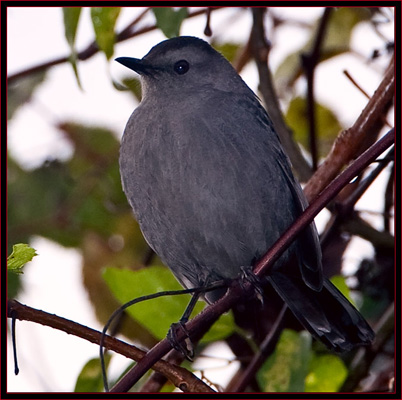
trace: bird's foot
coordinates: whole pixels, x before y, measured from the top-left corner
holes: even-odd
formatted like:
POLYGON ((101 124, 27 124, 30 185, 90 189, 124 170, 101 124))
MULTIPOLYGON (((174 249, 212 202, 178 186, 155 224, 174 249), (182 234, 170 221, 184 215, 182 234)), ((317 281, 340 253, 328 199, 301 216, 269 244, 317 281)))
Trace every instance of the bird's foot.
POLYGON ((194 347, 189 336, 189 334, 185 326, 185 321, 180 320, 180 321, 171 325, 167 334, 167 338, 174 349, 181 353, 184 357, 190 361, 193 361, 194 353, 194 347), (177 335, 177 333, 180 329, 187 336, 183 341, 179 342, 177 335))
POLYGON ((254 288, 254 292, 258 300, 263 304, 263 290, 260 278, 256 275, 253 272, 252 266, 241 266, 240 283, 241 286, 244 287, 244 282, 249 282, 252 286, 254 288))

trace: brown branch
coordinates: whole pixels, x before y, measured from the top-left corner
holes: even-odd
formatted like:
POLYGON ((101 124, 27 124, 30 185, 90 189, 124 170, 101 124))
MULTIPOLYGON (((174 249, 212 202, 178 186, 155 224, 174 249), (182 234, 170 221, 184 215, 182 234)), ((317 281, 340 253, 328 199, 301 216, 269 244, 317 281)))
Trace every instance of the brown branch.
POLYGON ((393 161, 394 149, 393 147, 382 159, 378 161, 378 165, 363 179, 357 179, 346 189, 341 192, 327 208, 332 214, 331 218, 328 222, 324 231, 320 236, 320 242, 323 253, 323 264, 326 269, 327 275, 331 276, 340 272, 342 255, 349 241, 351 236, 344 238, 340 238, 340 231, 345 230, 372 242, 374 246, 386 243, 386 247, 393 246, 393 238, 388 231, 383 232, 379 232, 370 226, 364 221, 362 221, 358 213, 354 208, 356 203, 390 162, 393 161), (334 252, 334 245, 336 249, 334 252), (326 263, 324 261, 327 257, 326 263))
POLYGON ((336 206, 336 212, 339 214, 347 214, 353 212, 355 205, 361 197, 371 185, 389 163, 393 160, 394 154, 394 148, 392 148, 378 164, 363 181, 361 181, 351 194, 340 204, 336 206))
MULTIPOLYGON (((40 64, 26 69, 14 74, 8 76, 7 80, 9 84, 25 76, 38 72, 46 70, 51 67, 57 65, 70 61, 70 55, 66 55, 40 64)), ((139 16, 118 34, 116 36, 116 44, 151 31, 158 29, 158 28, 155 24, 147 26, 137 30, 134 30, 135 26, 142 14, 139 16)), ((95 41, 93 41, 83 50, 77 53, 77 58, 82 61, 87 60, 100 51, 95 41)), ((198 16, 207 12, 208 8, 204 8, 192 12, 185 18, 188 19, 198 16)), ((224 7, 213 7, 213 9, 219 9, 224 7)))
POLYGON ((355 390, 360 380, 366 376, 373 361, 377 354, 379 354, 386 344, 386 343, 394 333, 395 312, 394 303, 392 303, 383 314, 381 318, 377 323, 375 327, 376 339, 370 348, 360 348, 351 362, 349 368, 349 374, 347 379, 340 390, 342 392, 350 392, 355 390))
POLYGON ((389 232, 391 231, 391 222, 390 215, 391 209, 394 203, 394 187, 395 173, 395 169, 394 167, 391 171, 386 187, 385 193, 384 204, 384 212, 383 210, 384 218, 384 231, 389 232))
POLYGON ((345 170, 330 183, 314 200, 301 215, 271 248, 256 265, 254 271, 255 275, 265 275, 270 267, 280 256, 291 243, 299 232, 311 223, 316 215, 355 177, 362 171, 384 151, 394 143, 394 129, 391 129, 386 135, 373 145, 360 156, 345 170), (302 227, 295 233, 294 231, 302 227))
MULTIPOLYGON (((9 318, 13 317, 20 320, 30 321, 54 328, 84 339, 92 343, 99 345, 101 336, 100 332, 64 318, 38 310, 22 304, 15 300, 8 300, 8 314, 9 318)), ((197 392, 214 392, 211 388, 186 369, 176 365, 173 365, 165 361, 161 360, 154 364, 152 368, 165 376, 177 387, 184 391, 197 392)), ((104 347, 136 361, 140 361, 146 353, 139 349, 115 338, 106 335, 104 339, 104 347)))
POLYGON ((292 138, 292 133, 285 123, 279 104, 278 98, 274 86, 271 73, 268 67, 267 61, 269 50, 269 46, 265 38, 265 34, 263 20, 265 8, 252 8, 253 18, 253 23, 250 40, 251 44, 251 48, 256 64, 258 70, 260 83, 259 87, 268 113, 273 122, 276 131, 286 152, 290 159, 297 175, 302 182, 306 182, 310 177, 312 173, 311 168, 303 156, 298 146, 292 138))
POLYGON ((376 229, 367 222, 356 215, 348 220, 343 221, 341 227, 342 225, 343 230, 347 232, 351 235, 358 236, 370 242, 375 248, 380 247, 384 249, 393 250, 395 246, 395 242, 394 238, 390 233, 385 231, 381 232, 376 229))
MULTIPOLYGON (((370 97, 368 93, 363 89, 351 75, 351 74, 346 70, 343 71, 344 74, 357 89, 368 99, 370 99, 370 97)), ((392 125, 386 120, 386 116, 383 116, 383 123, 390 128, 392 128, 392 125)))
MULTIPOLYGON (((159 392, 167 381, 166 376, 156 371, 153 372, 153 373, 140 389, 139 392, 144 393, 154 393, 159 392)), ((185 358, 182 354, 176 351, 171 351, 164 360, 173 365, 180 365, 185 358)))
POLYGON ((323 44, 326 28, 328 24, 332 9, 328 7, 324 9, 324 12, 319 24, 317 32, 311 52, 302 54, 301 56, 302 66, 305 72, 307 84, 307 113, 310 129, 309 135, 310 141, 310 150, 312 161, 312 168, 314 171, 317 169, 318 161, 317 138, 315 109, 314 92, 314 81, 316 68, 320 60, 320 53, 322 44, 323 44))
POLYGON ((394 62, 392 61, 386 72, 382 81, 372 97, 352 127, 344 131, 337 137, 329 154, 325 160, 320 166, 306 185, 304 191, 309 202, 325 187, 333 180, 342 168, 346 165, 362 151, 362 144, 367 138, 366 136, 376 122, 381 119, 384 111, 392 100, 394 93, 394 62))
MULTIPOLYGON (((303 229, 310 224, 319 211, 333 198, 337 195, 342 188, 346 185, 394 142, 394 130, 391 130, 357 159, 330 184, 310 205, 304 212, 277 241, 259 262, 255 266, 254 273, 260 277, 269 273, 270 268, 303 229)), ((212 323, 216 321, 222 313, 227 311, 246 293, 250 293, 253 289, 251 282, 242 282, 241 286, 236 279, 223 298, 209 306, 185 325, 190 338, 198 337, 208 330, 212 323)), ((171 343, 165 339, 158 343, 112 388, 110 392, 126 392, 159 360, 171 349, 171 343)), ((187 337, 181 329, 177 334, 177 341, 181 342, 187 337)))
POLYGON ((270 331, 262 343, 260 347, 259 351, 253 358, 241 376, 237 380, 231 388, 231 392, 243 392, 245 389, 248 383, 252 380, 256 373, 270 354, 274 351, 277 342, 282 331, 285 314, 288 306, 284 304, 277 318, 270 331))

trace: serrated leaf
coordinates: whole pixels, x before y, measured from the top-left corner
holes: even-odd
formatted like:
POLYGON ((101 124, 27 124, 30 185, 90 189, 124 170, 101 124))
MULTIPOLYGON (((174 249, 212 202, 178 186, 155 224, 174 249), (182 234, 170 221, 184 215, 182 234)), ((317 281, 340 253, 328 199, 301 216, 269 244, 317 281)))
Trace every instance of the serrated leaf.
MULTIPOLYGON (((102 392, 104 387, 101 366, 99 358, 93 358, 86 363, 82 369, 77 379, 75 387, 74 392, 80 392, 84 393, 91 392, 102 392)), ((111 356, 108 352, 104 357, 106 369, 111 361, 111 356)))
POLYGON ((161 30, 167 38, 175 37, 180 35, 180 31, 181 25, 183 21, 186 17, 188 13, 187 8, 180 8, 176 11, 170 7, 153 7, 152 10, 155 16, 156 20, 156 24, 161 30))
POLYGON ((77 61, 77 55, 75 47, 75 41, 79 20, 81 13, 81 7, 62 7, 64 24, 65 32, 65 36, 68 43, 70 47, 71 53, 69 59, 69 61, 71 64, 79 87, 82 88, 78 72, 77 61))
POLYGON ((310 371, 306 378, 305 392, 338 392, 347 377, 348 371, 343 361, 338 356, 330 354, 313 357, 310 367, 310 371))
POLYGON ((105 54, 108 60, 112 57, 114 52, 115 36, 115 25, 121 9, 120 7, 91 7, 91 17, 94 30, 95 34, 95 38, 100 50, 105 54))
MULTIPOLYGON (((319 146, 319 156, 325 156, 331 148, 334 140, 342 129, 341 125, 335 114, 328 108, 321 104, 316 102, 315 105, 316 125, 316 129, 319 146)), ((309 151, 309 122, 307 118, 307 104, 306 99, 299 97, 295 97, 289 104, 285 117, 286 123, 293 131, 295 140, 304 146, 309 151)))
POLYGON ((303 392, 305 379, 308 373, 309 363, 312 355, 311 344, 312 343, 311 336, 305 331, 298 333, 289 329, 285 329, 282 333, 274 352, 263 365, 257 374, 257 380, 263 392, 303 392))
MULTIPOLYGON (((167 290, 178 290, 182 289, 172 274, 167 268, 158 266, 153 266, 138 271, 126 270, 111 268, 106 269, 103 276, 115 297, 123 304, 135 298, 167 290)), ((191 295, 181 295, 177 296, 166 296, 140 303, 128 308, 127 311, 133 318, 145 327, 159 340, 163 339, 166 335, 171 324, 179 321, 190 300, 191 295)), ((204 336, 203 341, 212 341, 224 338, 234 330, 234 321, 231 313, 227 313, 222 316, 213 326, 209 332, 204 336)), ((205 306, 205 302, 199 301, 193 311, 193 315, 199 313, 205 306)))
POLYGON ((26 244, 19 243, 14 245, 12 252, 7 259, 7 269, 14 272, 18 273, 22 273, 22 268, 25 264, 33 259, 37 254, 35 249, 26 244))

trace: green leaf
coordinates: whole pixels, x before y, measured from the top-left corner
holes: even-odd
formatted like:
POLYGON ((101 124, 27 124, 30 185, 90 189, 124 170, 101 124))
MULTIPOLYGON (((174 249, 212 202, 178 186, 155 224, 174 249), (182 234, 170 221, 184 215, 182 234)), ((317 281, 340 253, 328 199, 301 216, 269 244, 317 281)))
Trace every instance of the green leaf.
POLYGON ((153 7, 152 10, 156 18, 156 24, 161 30, 167 38, 175 37, 180 35, 180 28, 183 21, 186 17, 188 13, 187 8, 180 8, 176 11, 170 7, 153 7))
POLYGON ((33 93, 37 86, 45 80, 46 71, 42 71, 27 75, 15 80, 8 84, 7 91, 7 119, 10 120, 18 108, 31 99, 33 93))
POLYGON ((79 20, 81 12, 82 7, 62 7, 64 24, 65 32, 65 36, 68 43, 72 50, 73 48, 74 50, 76 34, 79 20))
POLYGON ((318 356, 313 357, 310 367, 310 371, 306 378, 306 383, 305 392, 338 392, 345 380, 348 374, 348 371, 343 361, 338 356, 330 354, 318 356))
POLYGON ((221 44, 213 44, 214 49, 221 53, 228 61, 233 62, 235 59, 237 55, 238 51, 241 46, 241 45, 237 43, 233 43, 228 42, 221 44))
MULTIPOLYGON (((342 129, 343 129, 335 114, 327 107, 319 103, 315 103, 316 123, 316 129, 319 147, 319 156, 323 156, 327 154, 331 148, 334 140, 342 129)), ((294 138, 307 149, 309 149, 309 122, 307 118, 307 104, 306 99, 299 97, 295 97, 289 104, 285 117, 287 125, 291 128, 294 134, 294 138)))
MULTIPOLYGON (((159 266, 154 266, 135 271, 111 268, 106 269, 103 276, 108 285, 115 296, 121 303, 125 303, 135 298, 167 290, 178 290, 182 289, 172 274, 167 268, 159 266)), ((163 339, 166 335, 171 324, 178 321, 189 303, 191 296, 188 294, 184 295, 172 296, 165 296, 128 307, 127 311, 133 318, 145 327, 159 340, 163 339)), ((203 339, 204 342, 222 339, 234 331, 234 321, 231 313, 227 313, 222 316, 213 326, 203 339)), ((204 301, 199 301, 194 309, 193 314, 198 314, 205 306, 204 301)))
POLYGON ((120 7, 91 7, 91 16, 93 27, 95 32, 95 36, 97 44, 100 50, 104 52, 108 60, 112 57, 114 52, 115 36, 115 25, 121 9, 120 7))
POLYGON ((331 277, 331 281, 344 296, 356 307, 355 303, 351 297, 349 288, 346 283, 345 277, 344 277, 340 275, 338 275, 331 277))
POLYGON ((303 392, 305 378, 308 373, 308 369, 312 353, 311 346, 312 340, 310 335, 305 331, 298 333, 289 329, 285 329, 282 333, 274 353, 270 356, 257 373, 257 380, 263 392, 303 392))
MULTIPOLYGON (((85 364, 80 373, 77 379, 75 388, 73 392, 102 392, 104 388, 100 360, 99 358, 95 358, 90 360, 85 364)), ((107 353, 104 358, 106 369, 109 364, 111 359, 111 355, 107 353)))
POLYGON ((131 77, 129 78, 123 78, 122 81, 126 89, 125 90, 129 89, 128 90, 134 97, 138 102, 140 102, 142 98, 142 90, 140 80, 136 78, 131 77))
MULTIPOLYGON (((355 26, 360 22, 367 21, 371 16, 371 11, 367 8, 339 7, 341 8, 336 9, 331 17, 324 43, 323 56, 331 56, 339 54, 350 49, 350 40, 355 26)), ((312 41, 308 44, 311 45, 312 41)))
MULTIPOLYGON (((83 238, 92 231, 106 238, 116 234, 117 224, 121 224, 118 217, 131 218, 131 209, 122 189, 118 163, 119 142, 116 134, 104 128, 81 125, 67 122, 58 124, 63 133, 63 137, 69 141, 72 151, 71 158, 63 162, 46 160, 41 167, 26 171, 8 156, 8 204, 14 205, 8 209, 9 233, 10 243, 28 243, 30 235, 40 235, 55 241, 65 246, 83 246, 83 238)), ((11 248, 7 251, 11 253, 11 248)))
POLYGON ((81 83, 79 77, 77 65, 77 55, 75 47, 75 41, 78 25, 79 20, 81 13, 81 7, 62 7, 64 24, 65 32, 65 36, 68 43, 70 47, 71 53, 69 59, 69 61, 71 64, 79 86, 81 89, 81 83))
POLYGON ((18 243, 20 244, 13 245, 13 249, 7 260, 7 269, 17 273, 23 273, 21 269, 25 264, 33 259, 37 254, 35 249, 26 244, 18 243))
MULTIPOLYGON (((370 11, 366 8, 341 7, 332 11, 329 21, 321 50, 321 62, 346 52, 350 51, 350 41, 355 25, 370 18, 370 11)), ((310 51, 315 40, 319 20, 316 20, 309 39, 300 49, 289 55, 285 59, 279 66, 275 72, 274 79, 280 94, 288 87, 293 85, 295 81, 300 75, 302 71, 301 66, 301 55, 310 51)))
POLYGON ((72 66, 75 77, 76 77, 77 83, 80 89, 82 89, 82 85, 80 79, 78 71, 77 60, 77 58, 75 54, 71 54, 69 58, 69 61, 72 66))

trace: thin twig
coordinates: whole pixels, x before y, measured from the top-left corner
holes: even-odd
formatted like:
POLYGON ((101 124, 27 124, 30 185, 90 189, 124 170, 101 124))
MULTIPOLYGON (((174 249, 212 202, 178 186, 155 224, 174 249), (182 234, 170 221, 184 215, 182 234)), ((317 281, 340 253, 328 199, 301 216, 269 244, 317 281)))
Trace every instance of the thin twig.
POLYGON ((255 60, 259 75, 259 89, 261 93, 268 113, 273 122, 276 131, 286 152, 290 159, 295 170, 298 175, 300 181, 305 182, 310 178, 312 171, 309 165, 302 154, 299 147, 292 138, 292 133, 285 123, 280 107, 273 82, 271 73, 268 67, 267 61, 269 50, 269 46, 265 38, 264 23, 263 24, 265 8, 252 8, 253 20, 253 24, 250 41, 252 53, 255 60))
POLYGON ((117 33, 118 40, 122 41, 126 39, 130 38, 134 31, 136 26, 146 14, 150 11, 151 7, 147 7, 130 23, 118 34, 117 33))
POLYGON ((16 314, 14 310, 12 313, 11 311, 11 329, 12 341, 13 349, 14 367, 14 371, 15 375, 18 375, 19 373, 18 361, 17 352, 16 332, 16 314))
POLYGON ((310 53, 305 53, 301 55, 302 65, 305 72, 307 83, 307 113, 310 129, 309 135, 310 141, 310 150, 312 161, 312 168, 314 171, 317 169, 318 161, 317 136, 316 126, 314 86, 315 72, 320 59, 321 48, 323 44, 326 29, 328 25, 330 15, 331 15, 332 8, 326 7, 324 11, 323 15, 320 21, 314 43, 310 53))
MULTIPOLYGON (((370 99, 370 97, 369 95, 356 81, 347 70, 344 70, 343 73, 359 91, 368 99, 370 99)), ((393 126, 386 120, 386 116, 384 115, 382 119, 383 119, 383 123, 390 128, 393 126)))
POLYGON ((370 99, 370 97, 369 95, 356 81, 347 70, 343 70, 344 75, 345 75, 356 88, 368 99, 370 99))
MULTIPOLYGON (((363 221, 359 217, 358 213, 354 212, 354 207, 357 202, 378 176, 388 164, 392 160, 394 149, 392 148, 383 159, 379 161, 379 165, 372 170, 368 176, 358 184, 351 194, 344 199, 339 199, 344 192, 344 191, 330 204, 326 206, 333 214, 324 231, 320 237, 320 241, 323 252, 325 254, 326 249, 330 247, 331 238, 339 238, 339 230, 341 227, 349 231, 352 227, 358 236, 362 237, 363 233, 355 230, 362 226, 363 221), (352 224, 348 224, 351 220, 353 220, 352 224), (345 223, 349 225, 341 225, 345 223)), ((384 234, 376 231, 374 236, 371 231, 371 237, 375 237, 378 244, 378 236, 385 236, 384 234)), ((389 244, 392 239, 388 234, 387 237, 383 239, 389 244)), ((366 225, 364 231, 366 234, 365 238, 367 239, 367 229, 366 225)), ((342 258, 342 253, 338 255, 342 258)), ((331 261, 334 261, 332 256, 331 261)))
POLYGON ((210 21, 212 8, 207 8, 206 15, 207 16, 206 25, 204 29, 204 34, 209 37, 212 36, 212 31, 210 25, 210 21))
POLYGON ((394 148, 392 148, 379 163, 370 173, 357 187, 340 205, 337 205, 337 209, 338 213, 349 213, 353 211, 354 206, 361 197, 371 185, 388 164, 388 163, 392 161, 394 156, 394 148))
MULTIPOLYGON (((207 286, 178 290, 171 290, 159 292, 135 298, 125 303, 115 310, 109 318, 104 327, 100 338, 99 347, 100 356, 102 372, 102 375, 106 393, 108 390, 108 385, 106 373, 106 368, 104 360, 104 356, 103 352, 104 348, 104 342, 106 335, 107 331, 116 318, 120 316, 123 311, 132 306, 139 303, 161 297, 186 294, 193 293, 192 301, 197 299, 200 293, 203 293, 214 290, 217 288, 221 288, 227 286, 222 282, 215 282, 207 286)), ((184 382, 180 384, 184 387, 184 382)))
POLYGON ((248 382, 252 380, 258 370, 267 358, 274 350, 282 329, 283 322, 287 308, 287 304, 284 304, 277 318, 270 331, 262 343, 259 352, 255 355, 246 369, 243 373, 231 388, 231 392, 243 392, 247 386, 248 382))
MULTIPOLYGON (((35 309, 20 303, 15 300, 8 300, 8 315, 10 319, 13 315, 16 319, 30 321, 54 328, 84 339, 92 343, 99 345, 102 333, 67 319, 35 309)), ((211 388, 186 369, 178 366, 169 364, 165 361, 161 360, 154 364, 153 369, 164 375, 177 387, 183 387, 184 384, 189 391, 202 392, 212 392, 211 388)), ((142 359, 146 353, 136 347, 109 336, 105 336, 104 345, 106 348, 131 359, 138 361, 142 359)))
POLYGON ((389 233, 385 232, 381 232, 376 229, 365 220, 357 216, 353 216, 349 219, 342 222, 342 229, 351 235, 360 237, 366 240, 372 244, 376 249, 378 248, 387 249, 392 252, 395 247, 395 238, 389 233))
MULTIPOLYGON (((7 80, 9 84, 25 76, 38 72, 46 70, 53 66, 61 64, 69 61, 71 55, 66 55, 37 65, 8 76, 7 80)), ((139 17, 135 17, 137 18, 132 22, 118 34, 117 33, 115 43, 119 43, 154 30, 158 29, 157 24, 150 25, 134 31, 135 26, 134 22, 138 20, 139 17)), ((81 61, 87 60, 100 51, 95 41, 93 41, 83 50, 77 53, 77 58, 81 61)), ((208 10, 205 8, 191 12, 185 19, 189 19, 203 14, 208 10)), ((214 7, 214 9, 219 9, 224 7, 214 7)))
POLYGON ((386 187, 384 199, 384 231, 386 232, 390 232, 391 228, 391 221, 389 216, 390 214, 391 209, 394 203, 394 195, 393 197, 394 191, 395 170, 395 166, 391 171, 386 187))
POLYGON ((356 388, 360 380, 366 376, 373 361, 376 356, 383 348, 387 342, 394 333, 395 312, 394 303, 392 303, 383 314, 381 318, 377 323, 375 327, 376 339, 371 348, 360 348, 350 364, 348 378, 344 383, 340 391, 343 392, 351 392, 356 388))

